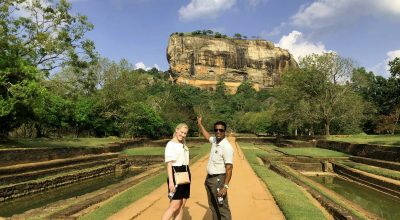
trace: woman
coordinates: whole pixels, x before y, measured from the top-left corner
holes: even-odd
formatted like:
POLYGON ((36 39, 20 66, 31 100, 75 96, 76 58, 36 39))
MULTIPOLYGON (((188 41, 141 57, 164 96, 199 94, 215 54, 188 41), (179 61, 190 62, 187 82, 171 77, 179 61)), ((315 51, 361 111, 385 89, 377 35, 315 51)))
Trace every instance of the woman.
POLYGON ((162 216, 162 220, 169 220, 172 216, 176 220, 181 220, 183 216, 183 209, 187 200, 190 195, 190 183, 176 186, 175 184, 174 173, 188 171, 190 178, 189 161, 189 150, 185 143, 185 138, 188 132, 188 126, 183 123, 176 125, 175 131, 173 137, 167 144, 165 150, 165 161, 167 164, 167 169, 168 177, 167 181, 168 187, 168 193, 174 194, 170 199, 170 203, 168 208, 162 216))

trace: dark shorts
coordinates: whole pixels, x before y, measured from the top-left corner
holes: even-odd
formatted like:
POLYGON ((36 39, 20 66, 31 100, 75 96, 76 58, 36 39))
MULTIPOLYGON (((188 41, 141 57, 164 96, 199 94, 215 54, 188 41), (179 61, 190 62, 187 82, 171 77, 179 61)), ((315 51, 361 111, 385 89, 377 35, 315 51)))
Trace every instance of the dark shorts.
MULTIPOLYGON (((190 182, 189 184, 179 185, 177 187, 174 195, 172 199, 173 200, 179 200, 184 198, 187 199, 190 197, 190 182)), ((186 167, 189 173, 189 177, 191 181, 191 175, 190 171, 189 166, 185 165, 181 166, 173 166, 173 173, 175 173, 174 170, 174 168, 176 172, 182 172, 186 171, 186 167)), ((167 182, 168 194, 169 192, 169 180, 167 177, 167 182)), ((175 179, 173 174, 174 185, 175 183, 175 179)))

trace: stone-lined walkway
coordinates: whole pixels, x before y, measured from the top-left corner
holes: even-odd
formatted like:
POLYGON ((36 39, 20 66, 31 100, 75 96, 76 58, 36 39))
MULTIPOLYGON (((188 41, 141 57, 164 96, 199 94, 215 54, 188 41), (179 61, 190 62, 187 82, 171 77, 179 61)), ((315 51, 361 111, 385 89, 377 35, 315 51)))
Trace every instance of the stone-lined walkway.
MULTIPOLYGON (((282 213, 276 204, 272 196, 262 181, 256 175, 245 158, 240 148, 235 142, 235 138, 232 137, 228 139, 234 148, 234 165, 233 174, 228 192, 230 205, 233 219, 239 220, 244 219, 254 220, 263 219, 271 219, 276 220, 285 219, 282 213)), ((165 210, 167 209, 169 201, 167 197, 167 185, 166 183, 148 195, 139 200, 112 216, 108 219, 121 220, 129 219, 146 220, 155 220, 160 219, 165 210)), ((207 196, 204 186, 204 182, 206 174, 206 168, 208 160, 208 155, 191 166, 192 179, 191 192, 191 196, 186 205, 184 212, 184 220, 208 220, 213 219, 208 208, 207 196)))

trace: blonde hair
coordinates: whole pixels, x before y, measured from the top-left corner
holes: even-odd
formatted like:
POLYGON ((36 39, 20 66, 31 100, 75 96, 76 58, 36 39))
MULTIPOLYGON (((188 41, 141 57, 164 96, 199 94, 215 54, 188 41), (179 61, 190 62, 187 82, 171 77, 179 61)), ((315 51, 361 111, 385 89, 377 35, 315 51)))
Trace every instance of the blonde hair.
MULTIPOLYGON (((173 135, 173 139, 176 135, 176 130, 184 128, 189 129, 188 125, 185 123, 179 123, 175 128, 174 134, 173 135)), ((185 139, 183 139, 183 143, 184 147, 186 147, 186 143, 185 139)))

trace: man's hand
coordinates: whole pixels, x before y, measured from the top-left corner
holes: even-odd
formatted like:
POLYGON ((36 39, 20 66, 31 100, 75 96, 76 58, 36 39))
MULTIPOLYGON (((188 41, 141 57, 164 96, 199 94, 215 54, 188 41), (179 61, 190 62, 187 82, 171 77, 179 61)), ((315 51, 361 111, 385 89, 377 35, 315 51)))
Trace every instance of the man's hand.
POLYGON ((227 189, 225 187, 221 187, 223 188, 220 188, 219 192, 217 192, 217 196, 220 197, 224 197, 227 193, 227 189))
POLYGON ((198 116, 197 117, 197 122, 198 124, 202 124, 202 116, 200 115, 198 116))
POLYGON ((210 135, 204 127, 202 123, 202 116, 200 115, 198 116, 197 117, 197 124, 199 128, 199 130, 204 137, 207 141, 210 139, 210 135))

